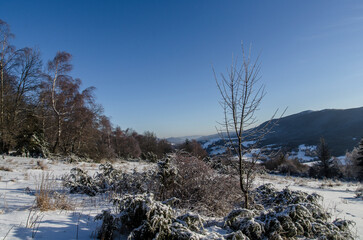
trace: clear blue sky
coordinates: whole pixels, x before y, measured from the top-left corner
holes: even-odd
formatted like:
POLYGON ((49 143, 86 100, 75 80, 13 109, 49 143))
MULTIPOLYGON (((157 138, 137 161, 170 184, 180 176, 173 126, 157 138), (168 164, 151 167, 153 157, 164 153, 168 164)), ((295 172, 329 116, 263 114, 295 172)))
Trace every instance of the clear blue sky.
POLYGON ((277 108, 289 107, 287 115, 310 109, 315 110, 330 108, 349 108, 363 106, 363 1, 308 0, 262 1, 112 1, 89 0, 79 1, 58 1, 0 0, 0 17, 11 25, 12 32, 17 36, 12 43, 19 48, 27 46, 40 48, 45 62, 52 58, 59 49, 73 54, 74 69, 71 75, 81 78, 84 87, 96 86, 97 101, 104 106, 106 116, 110 116, 113 123, 124 129, 130 127, 141 133, 146 130, 154 131, 159 137, 214 134, 216 122, 222 119, 222 110, 218 104, 219 96, 213 76, 212 64, 218 73, 224 72, 231 62, 232 54, 240 55, 240 42, 252 43, 255 56, 261 53, 262 81, 266 86, 267 93, 258 116, 261 122, 268 119, 277 108))

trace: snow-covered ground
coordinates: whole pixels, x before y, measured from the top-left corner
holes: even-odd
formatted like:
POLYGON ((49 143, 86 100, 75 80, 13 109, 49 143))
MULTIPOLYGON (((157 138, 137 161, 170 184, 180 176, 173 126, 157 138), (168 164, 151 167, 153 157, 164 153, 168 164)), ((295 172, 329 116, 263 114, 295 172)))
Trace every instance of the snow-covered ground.
MULTIPOLYGON (((35 199, 35 192, 41 181, 43 175, 56 183, 57 188, 61 191, 66 191, 61 184, 62 176, 69 173, 72 168, 79 167, 87 171, 91 174, 97 171, 99 164, 91 163, 82 163, 68 164, 57 161, 15 157, 6 157, 0 161, 0 180, 0 238, 11 239, 50 239, 95 239, 95 230, 100 223, 93 220, 95 215, 110 207, 107 196, 90 197, 80 194, 69 195, 71 201, 74 206, 74 210, 60 210, 41 212, 37 210, 30 211, 35 199), (40 165, 45 166, 43 170, 38 169, 40 165)), ((292 190, 299 190, 310 193, 315 192, 324 197, 323 206, 336 217, 356 221, 357 236, 363 236, 363 200, 355 198, 355 190, 359 187, 359 183, 326 181, 293 177, 270 175, 262 175, 257 178, 256 185, 267 183, 272 183, 279 189, 289 186, 292 190)), ((125 171, 133 171, 131 170, 143 171, 150 168, 149 164, 143 162, 129 161, 113 165, 125 171)))
MULTIPOLYGON (((204 149, 208 149, 209 154, 212 156, 216 155, 223 154, 225 153, 227 149, 226 147, 231 145, 229 141, 226 140, 225 147, 224 145, 218 144, 216 145, 217 141, 218 142, 223 140, 220 138, 212 138, 202 144, 202 146, 204 149)), ((248 147, 256 143, 255 141, 246 141, 242 143, 243 148, 244 147, 248 147)), ((236 141, 239 139, 235 138, 230 139, 234 142, 238 142, 236 141)))
POLYGON ((292 151, 290 157, 291 158, 298 158, 300 162, 310 162, 316 160, 316 156, 315 158, 317 146, 311 146, 303 144, 301 145, 299 145, 297 153, 296 151, 292 151))
MULTIPOLYGON (((100 223, 93 221, 93 217, 110 207, 108 199, 104 196, 90 197, 80 194, 75 194, 69 195, 71 202, 74 206, 74 210, 60 210, 41 212, 37 210, 29 211, 34 204, 36 190, 41 181, 42 175, 55 182, 56 187, 61 191, 67 191, 62 187, 61 180, 63 175, 68 174, 72 168, 77 167, 87 171, 91 175, 97 171, 99 164, 91 163, 66 164, 57 161, 15 157, 5 157, 5 159, 0 159, 0 169, 3 167, 11 169, 13 171, 6 171, 0 170, 0 237, 2 240, 6 235, 6 239, 42 239, 95 239, 95 230, 100 223), (43 170, 39 169, 37 162, 38 160, 46 168, 43 170)), ((117 163, 115 166, 126 171, 143 171, 151 166, 138 162, 117 163)))

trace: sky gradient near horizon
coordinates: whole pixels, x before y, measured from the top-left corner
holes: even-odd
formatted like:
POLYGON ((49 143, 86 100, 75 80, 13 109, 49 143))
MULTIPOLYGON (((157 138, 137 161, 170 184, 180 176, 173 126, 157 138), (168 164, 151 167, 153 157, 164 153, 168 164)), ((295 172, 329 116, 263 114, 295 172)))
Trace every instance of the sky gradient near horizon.
POLYGON ((74 69, 71 75, 81 79, 84 87, 95 86, 97 102, 104 106, 105 115, 109 116, 114 125, 119 125, 122 129, 131 128, 141 133, 147 130, 155 132, 158 137, 162 137, 215 134, 216 121, 222 120, 222 110, 218 102, 220 98, 213 74, 212 65, 217 73, 226 73, 226 68, 231 64, 232 56, 241 56, 241 40, 247 45, 252 44, 252 56, 260 55, 262 83, 266 85, 267 94, 257 115, 261 123, 269 118, 277 108, 288 108, 286 115, 306 110, 317 110, 329 108, 350 108, 363 106, 363 2, 330 0, 318 1, 279 0, 275 1, 219 1, 215 0, 195 1, 114 1, 80 0, 76 1, 15 0, 0 2, 0 18, 8 23, 16 37, 12 43, 18 48, 29 46, 39 48, 45 63, 54 56, 58 50, 72 53, 74 69))

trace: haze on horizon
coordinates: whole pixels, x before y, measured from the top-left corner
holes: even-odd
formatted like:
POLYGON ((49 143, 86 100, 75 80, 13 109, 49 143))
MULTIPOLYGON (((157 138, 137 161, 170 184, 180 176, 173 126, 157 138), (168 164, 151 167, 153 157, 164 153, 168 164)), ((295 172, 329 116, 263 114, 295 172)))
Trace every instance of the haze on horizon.
POLYGON ((44 61, 53 58, 59 49, 73 54, 74 75, 83 81, 83 87, 96 86, 97 102, 104 106, 106 116, 110 116, 112 122, 123 129, 131 128, 141 133, 147 130, 155 132, 158 137, 201 135, 215 134, 216 121, 222 120, 222 110, 218 102, 220 98, 213 74, 212 65, 218 73, 226 73, 226 68, 231 64, 232 56, 241 56, 241 42, 252 45, 252 55, 256 58, 260 53, 262 83, 266 85, 267 94, 262 103, 258 116, 260 124, 266 120, 279 108, 289 107, 286 115, 308 110, 317 110, 329 108, 341 109, 359 107, 363 105, 363 5, 362 1, 297 1, 204 1, 59 1, 36 1, 14 0, 0 2, 0 18, 7 22, 16 36, 12 43, 19 48, 27 46, 40 48, 44 61))

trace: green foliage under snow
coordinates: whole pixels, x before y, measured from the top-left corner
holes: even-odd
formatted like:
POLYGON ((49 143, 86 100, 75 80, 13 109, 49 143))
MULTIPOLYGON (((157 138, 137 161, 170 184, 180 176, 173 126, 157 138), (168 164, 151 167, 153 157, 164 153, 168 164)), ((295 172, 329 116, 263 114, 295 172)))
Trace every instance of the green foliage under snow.
POLYGON ((255 191, 256 209, 249 209, 237 208, 224 218, 207 221, 198 214, 190 213, 178 216, 178 212, 160 201, 155 201, 152 194, 125 195, 120 198, 111 199, 115 207, 115 212, 106 211, 95 218, 103 221, 98 236, 104 239, 111 239, 121 232, 128 233, 128 239, 247 239, 297 239, 301 238, 308 239, 354 239, 350 229, 351 221, 338 219, 329 222, 330 215, 326 213, 319 203, 320 196, 316 194, 309 194, 298 191, 292 191, 287 188, 281 191, 276 191, 270 183, 259 187, 255 191))

